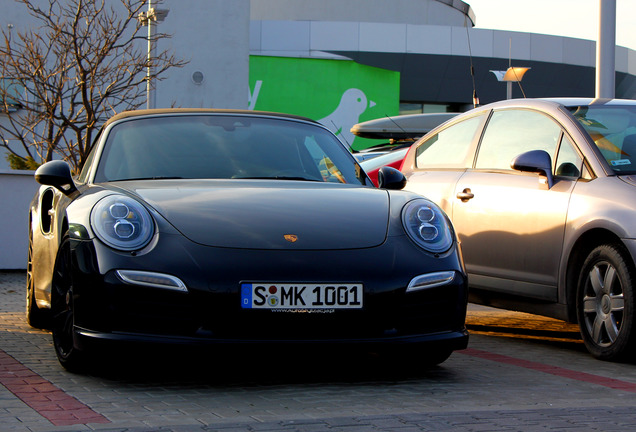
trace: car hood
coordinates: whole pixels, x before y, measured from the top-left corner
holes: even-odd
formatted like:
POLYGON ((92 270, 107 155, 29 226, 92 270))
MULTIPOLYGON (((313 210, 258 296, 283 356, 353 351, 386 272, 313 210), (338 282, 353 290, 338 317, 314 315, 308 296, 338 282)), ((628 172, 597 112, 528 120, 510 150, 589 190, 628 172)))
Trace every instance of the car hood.
POLYGON ((194 242, 209 246, 235 248, 266 249, 338 249, 368 248, 384 243, 387 234, 389 215, 389 193, 383 190, 349 185, 278 180, 214 180, 180 181, 165 180, 150 182, 127 182, 125 188, 134 193, 159 213, 187 238, 194 242))
POLYGON ((634 175, 628 175, 626 176, 620 176, 619 178, 626 182, 627 183, 633 186, 636 186, 636 176, 634 175))

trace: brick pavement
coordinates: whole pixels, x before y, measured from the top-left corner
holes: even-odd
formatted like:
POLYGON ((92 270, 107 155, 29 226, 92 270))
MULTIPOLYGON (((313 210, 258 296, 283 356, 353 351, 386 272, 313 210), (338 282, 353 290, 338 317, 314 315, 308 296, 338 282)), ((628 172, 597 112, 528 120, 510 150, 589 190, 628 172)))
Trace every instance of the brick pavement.
POLYGON ((600 362, 592 359, 584 350, 573 327, 556 320, 472 306, 468 320, 477 330, 471 335, 470 349, 455 354, 440 367, 420 371, 414 359, 405 359, 382 369, 380 360, 364 357, 341 357, 332 353, 320 353, 279 356, 274 353, 254 353, 245 357, 216 356, 212 353, 191 352, 186 356, 151 353, 129 358, 125 369, 115 355, 112 371, 88 375, 72 375, 56 364, 49 333, 28 328, 23 317, 24 274, 0 272, 0 365, 27 375, 30 380, 24 384, 33 393, 43 389, 64 401, 59 407, 77 410, 60 409, 61 419, 32 404, 10 381, 0 381, 0 431, 50 432, 71 431, 147 432, 228 431, 514 431, 609 431, 636 430, 636 365, 600 362), (535 326, 535 339, 519 336, 519 329, 531 330, 535 326), (552 330, 557 337, 545 336, 552 330))
POLYGON ((28 406, 50 421, 54 426, 64 426, 77 424, 100 423, 111 423, 107 419, 51 383, 4 352, 0 349, 0 383, 8 390, 28 406))

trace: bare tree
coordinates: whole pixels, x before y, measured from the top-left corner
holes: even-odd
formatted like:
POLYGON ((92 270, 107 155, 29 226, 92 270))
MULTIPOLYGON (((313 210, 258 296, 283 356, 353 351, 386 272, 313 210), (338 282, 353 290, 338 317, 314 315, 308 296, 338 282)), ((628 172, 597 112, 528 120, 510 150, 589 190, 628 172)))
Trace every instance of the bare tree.
MULTIPOLYGON (((37 25, 25 31, 3 30, 4 46, 0 46, 1 78, 0 97, 7 119, 0 127, 0 146, 8 149, 11 164, 29 168, 54 159, 54 155, 67 161, 76 170, 83 165, 97 131, 108 118, 117 111, 138 108, 146 101, 146 80, 161 80, 169 68, 182 66, 186 63, 167 51, 154 52, 151 74, 147 75, 149 63, 146 47, 148 35, 138 20, 149 0, 15 0, 35 18, 37 25)), ((171 36, 157 31, 153 36, 153 43, 171 36)), ((157 0, 151 4, 156 7, 157 0)))

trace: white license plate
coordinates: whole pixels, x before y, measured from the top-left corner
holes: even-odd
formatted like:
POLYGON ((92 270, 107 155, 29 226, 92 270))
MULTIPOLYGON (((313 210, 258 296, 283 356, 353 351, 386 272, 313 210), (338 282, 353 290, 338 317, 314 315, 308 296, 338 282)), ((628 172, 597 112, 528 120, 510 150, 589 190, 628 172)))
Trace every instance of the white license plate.
POLYGON ((362 309, 363 288, 361 284, 313 284, 275 283, 242 283, 241 288, 241 303, 243 309, 328 309, 362 309))

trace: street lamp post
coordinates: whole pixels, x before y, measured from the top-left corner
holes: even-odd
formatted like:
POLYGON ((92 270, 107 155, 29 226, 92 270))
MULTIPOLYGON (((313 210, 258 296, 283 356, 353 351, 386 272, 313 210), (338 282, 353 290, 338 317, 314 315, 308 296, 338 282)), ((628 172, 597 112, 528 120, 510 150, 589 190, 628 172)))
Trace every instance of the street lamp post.
POLYGON ((154 9, 152 6, 152 0, 148 0, 148 12, 141 12, 138 16, 138 20, 141 25, 149 27, 148 28, 147 44, 148 42, 147 60, 148 64, 147 69, 146 85, 147 89, 147 109, 156 108, 155 89, 155 84, 152 78, 154 75, 154 59, 156 55, 155 37, 156 31, 156 23, 164 21, 170 11, 166 9, 154 9))
POLYGON ((502 81, 507 83, 507 99, 512 99, 512 82, 520 82, 525 74, 530 68, 528 67, 509 67, 506 71, 492 70, 490 71, 496 76, 498 81, 502 81))
POLYGON ((520 82, 525 74, 530 68, 528 67, 509 67, 504 75, 502 80, 507 82, 507 99, 512 99, 512 82, 520 82))

